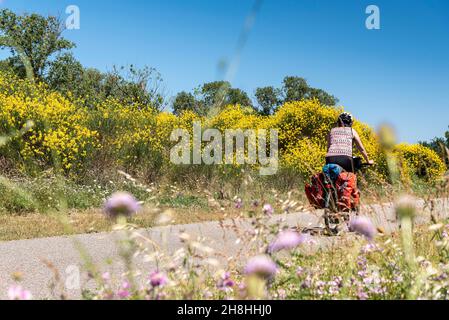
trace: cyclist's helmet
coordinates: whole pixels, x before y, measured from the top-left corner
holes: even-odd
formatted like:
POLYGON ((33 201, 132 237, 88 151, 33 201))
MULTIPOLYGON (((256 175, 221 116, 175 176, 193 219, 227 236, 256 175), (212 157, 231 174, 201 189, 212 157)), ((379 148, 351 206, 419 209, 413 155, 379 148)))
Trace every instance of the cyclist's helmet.
POLYGON ((349 127, 353 125, 353 116, 349 113, 345 112, 341 114, 338 119, 340 123, 341 123, 345 126, 349 127))

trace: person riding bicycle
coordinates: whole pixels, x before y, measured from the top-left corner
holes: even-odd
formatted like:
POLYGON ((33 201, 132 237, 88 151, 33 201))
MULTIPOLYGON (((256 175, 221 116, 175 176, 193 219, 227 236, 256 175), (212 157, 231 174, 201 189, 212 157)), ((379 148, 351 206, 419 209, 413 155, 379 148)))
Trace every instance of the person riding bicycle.
POLYGON ((336 164, 342 167, 346 172, 355 172, 353 158, 353 142, 361 153, 367 163, 373 166, 374 161, 370 159, 356 130, 352 129, 353 122, 353 118, 351 114, 344 112, 339 116, 335 126, 328 135, 327 140, 328 148, 327 146, 326 164, 336 164))

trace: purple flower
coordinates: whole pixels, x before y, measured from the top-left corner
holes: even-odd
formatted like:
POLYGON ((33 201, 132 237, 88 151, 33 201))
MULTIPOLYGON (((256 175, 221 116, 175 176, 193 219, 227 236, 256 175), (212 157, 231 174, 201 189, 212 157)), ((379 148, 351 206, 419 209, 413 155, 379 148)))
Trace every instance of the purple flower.
POLYGON ((334 276, 332 283, 333 281, 333 283, 336 287, 341 288, 343 287, 343 278, 340 276, 336 276, 335 278, 334 276))
POLYGON ((104 272, 101 277, 103 280, 104 281, 108 281, 112 278, 111 277, 109 272, 104 272))
POLYGON ((161 287, 168 283, 168 278, 163 273, 155 271, 150 274, 149 280, 152 287, 161 287))
POLYGON ((229 272, 225 272, 220 279, 217 284, 217 287, 222 290, 224 290, 235 286, 235 282, 231 279, 231 276, 229 272))
POLYGON ((129 297, 130 296, 130 292, 128 290, 124 289, 120 289, 117 293, 118 297, 121 299, 125 299, 129 297))
POLYGON ((130 216, 135 213, 141 208, 137 200, 131 194, 123 192, 119 192, 113 194, 106 202, 104 208, 106 215, 110 218, 115 218, 119 216, 130 216))
POLYGON ((360 255, 357 259, 357 263, 360 269, 362 270, 366 270, 367 264, 367 260, 365 256, 360 255))
POLYGON ((310 289, 312 285, 312 280, 310 276, 311 275, 307 275, 307 277, 305 279, 301 284, 301 288, 304 289, 310 289))
POLYGON ((11 286, 8 290, 8 298, 11 300, 30 300, 32 299, 32 295, 29 290, 24 290, 21 286, 13 285, 15 286, 11 286))
POLYGON ((360 288, 357 292, 357 296, 359 300, 367 300, 369 298, 368 294, 361 289, 360 288))
POLYGON ((369 218, 365 217, 355 217, 350 221, 350 225, 349 227, 350 231, 355 232, 364 236, 369 240, 373 240, 376 233, 376 230, 373 224, 369 218))
POLYGON ((256 275, 262 278, 271 278, 276 274, 277 270, 277 265, 273 262, 271 258, 265 255, 261 255, 251 258, 248 262, 244 271, 248 275, 256 275))
POLYGON ((273 215, 274 211, 273 207, 269 204, 265 204, 263 207, 263 213, 270 216, 273 215))
POLYGON ((287 231, 283 231, 279 233, 278 237, 269 245, 268 252, 273 253, 271 252, 276 252, 285 249, 292 249, 307 241, 308 239, 308 235, 304 234, 300 234, 296 232, 288 230, 287 231))
POLYGON ((304 268, 300 267, 299 266, 296 270, 296 275, 297 277, 301 277, 304 273, 304 268))
POLYGON ((364 254, 365 254, 376 251, 376 250, 380 251, 380 248, 374 243, 368 243, 368 244, 361 248, 361 253, 364 254))
POLYGON ((129 282, 125 281, 126 282, 123 282, 122 286, 117 293, 118 297, 121 299, 125 299, 129 297, 131 295, 129 290, 131 286, 130 286, 129 282))
POLYGON ((284 300, 285 300, 285 299, 287 296, 287 291, 284 289, 278 289, 277 291, 277 295, 279 299, 284 300))
POLYGON ((238 198, 235 202, 235 208, 237 209, 241 209, 243 206, 243 202, 241 198, 238 198))

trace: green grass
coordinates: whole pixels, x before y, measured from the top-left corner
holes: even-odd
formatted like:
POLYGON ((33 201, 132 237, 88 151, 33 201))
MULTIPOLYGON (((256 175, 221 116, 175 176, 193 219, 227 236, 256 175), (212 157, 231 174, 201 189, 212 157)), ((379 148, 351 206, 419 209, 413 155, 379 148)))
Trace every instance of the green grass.
POLYGON ((160 205, 165 206, 167 206, 173 208, 190 208, 194 207, 204 209, 208 208, 207 199, 198 197, 196 196, 179 194, 172 198, 170 197, 164 197, 159 200, 160 205))
MULTIPOLYGON (((131 222, 138 226, 144 228, 153 226, 158 213, 169 209, 174 216, 172 224, 181 224, 224 219, 230 217, 247 216, 260 213, 262 204, 269 203, 274 206, 276 213, 281 213, 287 209, 291 212, 296 212, 309 207, 303 191, 303 181, 294 177, 286 178, 284 187, 279 179, 263 177, 251 178, 248 173, 241 173, 240 178, 229 178, 222 180, 216 178, 189 180, 188 175, 184 177, 183 182, 162 181, 145 185, 138 180, 121 174, 98 176, 88 176, 81 182, 54 175, 50 170, 35 177, 0 177, 0 240, 13 240, 81 233, 110 231, 112 226, 104 217, 101 209, 106 199, 115 191, 126 191, 132 193, 138 200, 143 202, 146 209, 131 222), (234 207, 237 198, 243 199, 243 206, 240 210, 234 207), (253 207, 254 202, 258 202, 258 207, 253 207)), ((402 190, 394 190, 390 185, 375 185, 366 183, 361 176, 360 188, 362 192, 362 204, 389 202, 402 190)), ((413 184, 416 196, 424 198, 441 196, 437 185, 432 187, 421 182, 413 184)))
MULTIPOLYGON (((448 251, 443 249, 438 239, 444 229, 447 233, 447 227, 438 231, 430 231, 428 226, 420 226, 414 230, 414 254, 416 258, 416 268, 412 268, 405 260, 400 233, 379 237, 376 241, 375 246, 367 249, 368 243, 363 239, 341 243, 329 249, 320 250, 312 254, 306 254, 294 253, 289 260, 283 259, 280 275, 272 289, 274 296, 281 291, 286 299, 380 299, 397 300, 410 298, 437 299, 447 299, 449 294, 449 281, 447 281, 447 268, 449 260, 448 251), (422 279, 421 285, 417 279, 422 279)), ((447 245, 448 237, 443 238, 443 242, 447 245)))

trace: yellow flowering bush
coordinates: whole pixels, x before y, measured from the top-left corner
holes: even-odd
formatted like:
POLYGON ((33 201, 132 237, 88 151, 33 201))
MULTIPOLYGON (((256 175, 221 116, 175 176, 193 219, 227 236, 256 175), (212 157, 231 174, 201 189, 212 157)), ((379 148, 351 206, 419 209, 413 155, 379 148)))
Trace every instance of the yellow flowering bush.
MULTIPOLYGON (((0 78, 0 135, 7 135, 22 130, 27 121, 32 120, 36 125, 22 136, 17 136, 6 146, 0 148, 1 154, 15 160, 34 160, 54 167, 56 159, 66 171, 76 168, 89 169, 89 159, 97 159, 100 153, 102 160, 133 171, 164 175, 163 169, 170 170, 170 151, 175 142, 170 141, 171 132, 178 128, 187 129, 191 134, 195 120, 201 122, 202 128, 216 128, 223 131, 227 129, 277 129, 279 133, 279 154, 281 167, 293 169, 304 178, 321 169, 325 159, 328 133, 335 124, 337 117, 344 109, 324 106, 317 100, 309 100, 287 103, 279 108, 273 116, 261 116, 252 109, 239 106, 229 106, 218 112, 207 117, 201 117, 190 111, 186 111, 177 116, 167 112, 158 112, 151 107, 137 103, 126 105, 110 99, 93 106, 79 100, 72 101, 70 94, 67 98, 49 90, 42 84, 36 84, 14 78, 3 74, 0 78)), ((433 180, 444 173, 444 164, 434 151, 419 145, 410 145, 402 144, 397 146, 396 151, 403 175, 423 177, 433 180)), ((380 177, 387 178, 387 173, 385 157, 380 144, 372 128, 356 120, 354 126, 359 134, 371 158, 376 161, 375 173, 380 177)))
POLYGON ((223 131, 227 129, 255 129, 259 128, 261 123, 262 117, 258 115, 252 110, 244 108, 239 105, 233 106, 227 106, 220 112, 216 115, 208 119, 207 118, 206 126, 210 128, 215 128, 223 131))
POLYGON ((285 149, 292 147, 300 140, 306 138, 315 139, 315 143, 321 146, 326 146, 326 137, 330 129, 335 122, 341 110, 334 108, 321 105, 317 100, 304 100, 306 101, 291 102, 281 106, 273 116, 273 128, 277 128, 279 131, 280 146, 285 149))
POLYGON ((404 170, 408 175, 426 179, 430 181, 442 176, 445 172, 446 168, 444 163, 441 159, 433 150, 418 144, 403 144, 396 145, 395 152, 400 160, 405 163, 404 170))
POLYGON ((185 112, 178 117, 168 112, 157 112, 151 107, 139 105, 123 105, 114 100, 108 100, 96 106, 96 109, 90 113, 90 122, 92 127, 97 128, 100 134, 102 144, 104 151, 113 155, 113 159, 116 164, 130 170, 141 170, 143 165, 150 169, 160 169, 164 162, 169 162, 169 155, 170 147, 174 144, 170 142, 170 136, 172 131, 177 128, 182 128, 192 131, 194 121, 201 120, 199 116, 189 111, 185 112))
POLYGON ((88 110, 76 105, 57 93, 48 91, 43 84, 32 84, 25 80, 12 79, 4 75, 0 75, 0 133, 13 135, 24 128, 26 124, 32 121, 34 125, 22 136, 15 137, 11 143, 14 149, 8 151, 5 146, 3 151, 12 156, 17 152, 23 161, 37 160, 52 165, 59 164, 63 170, 69 170, 83 165, 83 161, 95 148, 99 147, 97 139, 97 132, 88 128, 85 123, 88 116, 88 110))
POLYGON ((320 171, 323 166, 325 159, 326 150, 321 146, 317 143, 310 139, 301 139, 296 142, 295 145, 289 148, 284 152, 282 154, 283 166, 290 167, 296 169, 305 179, 313 173, 320 171))

